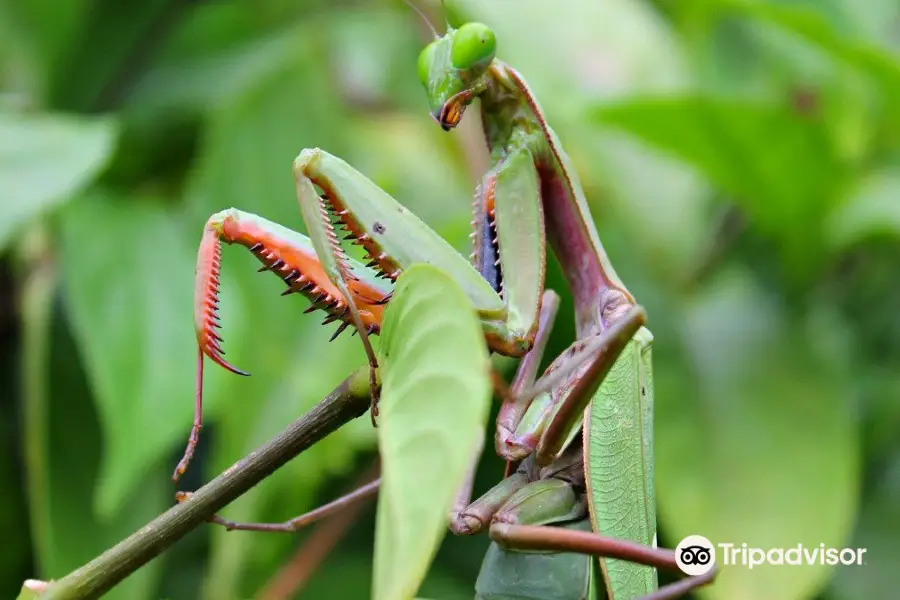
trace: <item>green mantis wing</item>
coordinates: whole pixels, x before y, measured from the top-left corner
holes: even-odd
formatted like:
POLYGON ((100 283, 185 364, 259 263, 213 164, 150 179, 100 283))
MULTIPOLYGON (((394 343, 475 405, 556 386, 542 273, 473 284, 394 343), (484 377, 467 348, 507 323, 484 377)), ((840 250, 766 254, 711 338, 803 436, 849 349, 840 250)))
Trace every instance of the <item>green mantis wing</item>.
MULTIPOLYGON (((656 546, 656 518, 653 473, 653 393, 651 358, 652 333, 643 327, 628 344, 611 369, 585 414, 585 469, 591 518, 595 532, 656 546)), ((657 589, 657 576, 654 568, 619 560, 601 559, 608 596, 616 600, 643 596, 657 589)))

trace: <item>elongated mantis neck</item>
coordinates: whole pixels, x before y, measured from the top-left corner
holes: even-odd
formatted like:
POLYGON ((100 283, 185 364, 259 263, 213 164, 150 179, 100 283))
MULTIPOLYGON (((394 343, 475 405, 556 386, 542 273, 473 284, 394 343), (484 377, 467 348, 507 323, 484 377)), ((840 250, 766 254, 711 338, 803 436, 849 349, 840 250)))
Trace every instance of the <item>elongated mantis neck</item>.
POLYGON ((541 109, 527 85, 516 71, 496 58, 487 71, 487 83, 480 95, 483 126, 492 161, 495 165, 516 148, 527 147, 535 157, 541 180, 541 195, 547 230, 547 237, 573 292, 579 337, 599 333, 629 311, 635 304, 634 299, 617 275, 601 243, 577 174, 548 124, 541 109))

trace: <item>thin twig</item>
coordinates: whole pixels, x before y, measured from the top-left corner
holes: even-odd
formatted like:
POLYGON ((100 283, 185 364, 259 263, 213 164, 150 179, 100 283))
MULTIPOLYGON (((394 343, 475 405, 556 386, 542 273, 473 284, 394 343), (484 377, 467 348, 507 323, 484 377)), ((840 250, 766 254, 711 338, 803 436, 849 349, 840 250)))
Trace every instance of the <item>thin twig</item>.
MULTIPOLYGON (((345 535, 362 513, 368 502, 354 502, 336 515, 331 516, 317 527, 310 537, 300 546, 292 557, 264 586, 258 596, 258 600, 285 600, 296 597, 306 584, 313 573, 345 535)), ((380 464, 377 460, 374 465, 368 469, 358 478, 348 491, 358 488, 367 482, 377 477, 380 471, 380 464)))
POLYGON ((250 489, 287 462, 349 421, 364 414, 369 405, 368 365, 352 374, 313 408, 286 428, 281 434, 228 469, 209 483, 192 494, 190 499, 174 506, 132 535, 90 562, 51 585, 41 600, 87 600, 98 598, 136 570, 157 556, 217 512, 250 489))

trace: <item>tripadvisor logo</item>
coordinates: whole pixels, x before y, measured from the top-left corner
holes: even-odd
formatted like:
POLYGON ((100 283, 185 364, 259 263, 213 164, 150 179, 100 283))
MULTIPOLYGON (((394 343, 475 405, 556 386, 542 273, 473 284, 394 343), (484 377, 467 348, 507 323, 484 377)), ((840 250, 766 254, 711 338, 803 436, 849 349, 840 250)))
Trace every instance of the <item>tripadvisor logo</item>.
POLYGON ((692 576, 698 576, 706 574, 716 565, 716 551, 709 539, 699 535, 690 535, 683 539, 675 548, 675 554, 676 564, 683 573, 692 576))
POLYGON ((867 548, 834 548, 821 544, 809 548, 801 544, 787 548, 777 548, 765 549, 748 546, 748 544, 720 543, 715 545, 708 539, 699 535, 690 535, 682 540, 675 548, 675 557, 677 565, 682 572, 691 576, 706 575, 716 564, 745 566, 751 569, 765 564, 772 565, 861 565, 865 564, 864 558, 867 548))
POLYGON ((791 565, 795 566, 804 565, 860 565, 865 564, 863 558, 868 549, 862 548, 844 548, 840 549, 826 546, 822 544, 812 547, 807 547, 801 544, 788 548, 774 548, 766 550, 760 548, 750 547, 745 543, 739 545, 728 543, 721 543, 717 545, 721 550, 723 564, 730 565, 743 565, 751 569, 764 564, 775 565, 791 565))

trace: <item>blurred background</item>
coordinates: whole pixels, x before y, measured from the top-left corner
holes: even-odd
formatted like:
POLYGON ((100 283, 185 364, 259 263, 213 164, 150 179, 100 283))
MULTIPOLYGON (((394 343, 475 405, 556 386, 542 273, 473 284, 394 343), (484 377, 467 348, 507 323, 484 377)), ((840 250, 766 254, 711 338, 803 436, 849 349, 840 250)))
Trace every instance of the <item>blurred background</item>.
MULTIPOLYGON (((661 545, 672 547, 687 533, 759 547, 825 546, 868 548, 864 566, 730 568, 701 597, 713 599, 893 598, 900 594, 900 279, 900 5, 890 0, 701 1, 603 0, 447 0, 463 18, 483 20, 497 31, 499 57, 523 72, 580 172, 604 244, 621 276, 650 314, 656 377, 656 466, 661 545)), ((431 120, 416 74, 416 58, 429 36, 421 20, 399 0, 144 0, 8 0, 0 5, 0 545, 0 597, 13 597, 25 577, 58 578, 135 530, 173 503, 172 473, 190 428, 196 351, 192 323, 193 268, 202 227, 209 214, 233 205, 302 231, 289 165, 301 148, 318 146, 342 157, 381 185, 466 254, 471 194, 486 160, 476 110, 467 112, 464 128, 447 135, 431 120)), ((273 436, 364 361, 360 343, 348 336, 327 344, 335 325, 321 327, 300 297, 278 298, 284 284, 256 273, 252 255, 226 246, 221 300, 227 358, 254 375, 244 379, 208 367, 205 422, 199 456, 180 487, 194 489, 273 436)), ((375 504, 318 532, 271 536, 202 527, 108 595, 118 599, 368 598, 375 504), (310 536, 316 547, 337 544, 308 578, 310 536)), ((229 519, 283 520, 337 496, 369 473, 375 459, 375 432, 363 417, 311 449, 223 512, 229 519)), ((487 539, 447 537, 419 595, 440 600, 470 599, 487 539)), ((571 299, 554 262, 547 283, 565 297, 548 355, 561 351, 572 339, 571 299)), ((501 478, 504 464, 487 452, 478 470, 477 493, 501 478)), ((418 0, 442 31, 443 15, 439 2, 418 0)))

